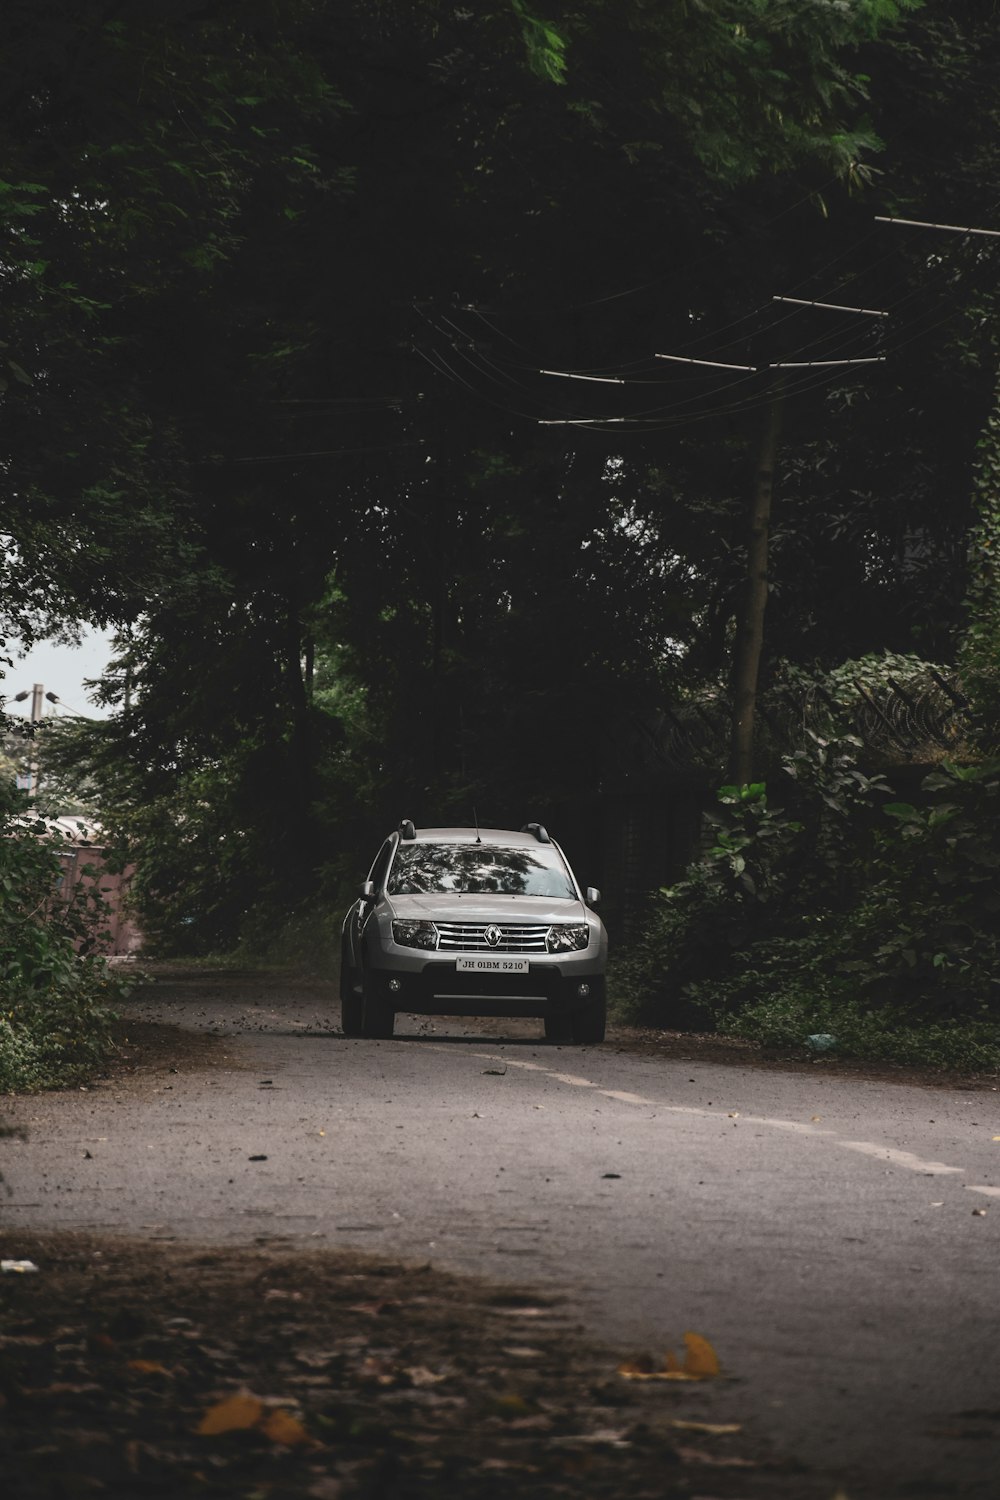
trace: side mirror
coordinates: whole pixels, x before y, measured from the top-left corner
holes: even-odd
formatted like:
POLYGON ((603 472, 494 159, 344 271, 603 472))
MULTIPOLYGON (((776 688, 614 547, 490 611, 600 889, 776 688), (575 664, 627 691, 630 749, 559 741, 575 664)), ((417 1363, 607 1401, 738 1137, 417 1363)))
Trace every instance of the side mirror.
POLYGON ((585 898, 586 904, 592 907, 596 907, 601 902, 601 893, 599 889, 594 887, 587 887, 585 894, 585 898))
POLYGON ((367 880, 360 885, 359 892, 360 899, 364 902, 374 902, 375 898, 375 887, 373 881, 367 880))

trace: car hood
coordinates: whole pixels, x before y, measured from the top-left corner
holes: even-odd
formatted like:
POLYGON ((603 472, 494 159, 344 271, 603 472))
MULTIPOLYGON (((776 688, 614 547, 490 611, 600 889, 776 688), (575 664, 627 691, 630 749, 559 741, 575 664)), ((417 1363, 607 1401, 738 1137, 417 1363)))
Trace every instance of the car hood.
POLYGON ((385 897, 385 906, 390 915, 405 919, 419 919, 452 923, 460 922, 533 923, 549 925, 555 923, 578 923, 587 919, 588 910, 582 901, 540 897, 485 894, 438 894, 385 897))

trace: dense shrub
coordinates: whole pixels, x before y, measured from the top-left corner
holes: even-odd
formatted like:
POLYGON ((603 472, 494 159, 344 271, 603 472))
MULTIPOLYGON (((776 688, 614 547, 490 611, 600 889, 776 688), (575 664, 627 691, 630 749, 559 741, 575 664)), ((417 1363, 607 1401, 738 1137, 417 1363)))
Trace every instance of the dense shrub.
POLYGON ((0 783, 0 1091, 58 1086, 91 1072, 106 1053, 114 1006, 124 987, 92 949, 105 912, 96 889, 79 890, 66 900, 57 892, 61 876, 60 839, 45 821, 30 814, 28 799, 8 782, 0 783))
POLYGON ((965 767, 944 765, 923 778, 919 801, 893 801, 887 781, 857 767, 858 742, 813 739, 809 747, 786 760, 782 810, 771 808, 764 785, 722 789, 713 841, 680 883, 658 893, 649 906, 642 936, 615 969, 614 984, 620 1014, 669 1027, 712 1026, 774 1045, 801 1044, 815 1033, 833 1034, 841 1051, 862 1057, 980 1068, 1000 1064, 1000 761, 965 767))

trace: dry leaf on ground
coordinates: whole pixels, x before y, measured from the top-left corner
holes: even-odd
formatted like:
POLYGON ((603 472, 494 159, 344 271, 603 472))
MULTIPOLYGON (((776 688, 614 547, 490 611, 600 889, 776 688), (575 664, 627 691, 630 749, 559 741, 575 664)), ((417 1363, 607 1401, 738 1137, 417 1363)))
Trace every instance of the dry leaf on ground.
POLYGON ((688 1331, 684 1336, 686 1350, 683 1365, 672 1351, 667 1351, 662 1368, 656 1369, 653 1362, 647 1355, 618 1365, 618 1373, 625 1378, 634 1380, 695 1381, 718 1376, 720 1372, 719 1360, 713 1347, 703 1336, 688 1331))

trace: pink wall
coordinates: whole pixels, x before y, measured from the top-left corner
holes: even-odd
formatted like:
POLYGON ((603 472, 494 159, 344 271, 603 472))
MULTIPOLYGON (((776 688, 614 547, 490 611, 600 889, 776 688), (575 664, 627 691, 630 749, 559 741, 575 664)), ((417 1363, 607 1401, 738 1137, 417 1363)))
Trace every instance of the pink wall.
POLYGON ((97 886, 108 908, 105 926, 97 950, 108 956, 125 956, 138 952, 142 945, 142 936, 126 908, 128 887, 134 872, 134 867, 127 867, 123 873, 111 873, 103 870, 104 849, 94 845, 65 846, 59 856, 64 871, 58 898, 67 899, 78 886, 90 887, 97 886), (96 876, 83 873, 86 867, 91 867, 97 872, 96 876))

